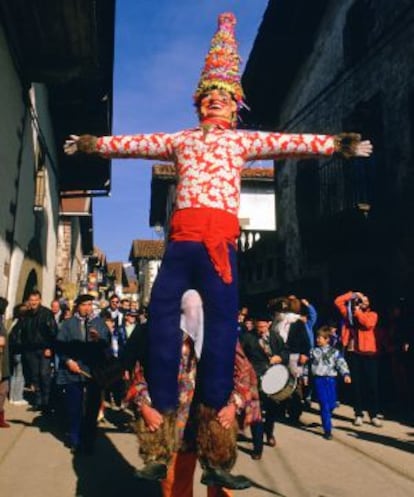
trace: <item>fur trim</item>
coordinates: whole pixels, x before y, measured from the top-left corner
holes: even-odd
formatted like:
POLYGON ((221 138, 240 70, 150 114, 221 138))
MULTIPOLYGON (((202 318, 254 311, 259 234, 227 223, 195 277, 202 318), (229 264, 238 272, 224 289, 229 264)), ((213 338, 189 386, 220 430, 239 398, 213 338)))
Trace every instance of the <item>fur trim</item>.
POLYGON ((136 422, 135 431, 136 431, 139 445, 139 453, 145 464, 152 462, 162 463, 168 465, 171 459, 173 453, 177 450, 176 423, 176 412, 170 412, 168 413, 163 413, 164 420, 159 429, 154 432, 149 431, 141 415, 136 422))
POLYGON ((238 427, 236 421, 230 429, 223 428, 217 419, 217 411, 214 409, 200 404, 198 415, 199 418, 198 423, 197 446, 200 463, 203 468, 207 468, 222 469, 229 472, 236 462, 237 454, 237 448, 236 444, 238 427))
POLYGON ((348 159, 356 155, 356 147, 361 140, 361 135, 357 133, 341 133, 335 136, 334 141, 335 151, 341 155, 345 158, 348 159))
POLYGON ((78 140, 77 145, 79 151, 84 153, 91 154, 96 153, 96 149, 97 137, 92 135, 90 135, 84 134, 86 135, 81 135, 78 140))

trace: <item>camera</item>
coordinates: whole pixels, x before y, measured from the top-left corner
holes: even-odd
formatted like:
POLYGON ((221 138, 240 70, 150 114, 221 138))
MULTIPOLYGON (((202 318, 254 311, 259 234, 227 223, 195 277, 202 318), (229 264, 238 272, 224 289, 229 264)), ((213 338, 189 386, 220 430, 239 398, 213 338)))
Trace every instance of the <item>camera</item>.
POLYGON ((355 297, 351 299, 351 307, 352 311, 357 307, 361 305, 362 303, 362 299, 359 297, 355 297))

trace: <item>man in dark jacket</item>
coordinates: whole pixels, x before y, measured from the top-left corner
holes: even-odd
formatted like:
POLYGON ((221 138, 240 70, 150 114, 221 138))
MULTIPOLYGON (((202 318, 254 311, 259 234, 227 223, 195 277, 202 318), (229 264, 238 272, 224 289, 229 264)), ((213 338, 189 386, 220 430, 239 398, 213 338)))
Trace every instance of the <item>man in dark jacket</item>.
POLYGON ((102 396, 102 387, 94 380, 93 375, 97 368, 103 365, 109 353, 110 341, 110 333, 101 317, 92 317, 94 297, 86 294, 78 297, 75 302, 76 308, 73 317, 63 322, 57 336, 57 349, 60 359, 57 380, 58 384, 64 386, 67 415, 69 424, 70 446, 73 453, 81 451, 89 454, 93 451, 97 428, 97 418, 102 396))
MULTIPOLYGON (((256 373, 259 380, 272 365, 281 364, 287 364, 289 356, 288 350, 281 337, 270 330, 270 317, 266 314, 259 314, 255 320, 255 326, 254 330, 244 333, 240 339, 242 347, 248 359, 251 363, 256 373)), ((273 447, 277 444, 274 435, 274 426, 277 413, 277 404, 264 393, 260 390, 260 401, 264 423, 256 423, 251 426, 253 441, 253 459, 261 459, 263 448, 263 435, 266 434, 268 444, 273 447)))
POLYGON ((33 290, 28 297, 28 309, 24 317, 22 324, 22 342, 24 357, 29 370, 30 380, 34 389, 34 398, 33 407, 40 410, 44 413, 48 412, 52 377, 52 371, 51 367, 54 350, 54 344, 57 333, 57 327, 56 322, 52 313, 49 309, 41 305, 41 293, 37 290, 33 290))

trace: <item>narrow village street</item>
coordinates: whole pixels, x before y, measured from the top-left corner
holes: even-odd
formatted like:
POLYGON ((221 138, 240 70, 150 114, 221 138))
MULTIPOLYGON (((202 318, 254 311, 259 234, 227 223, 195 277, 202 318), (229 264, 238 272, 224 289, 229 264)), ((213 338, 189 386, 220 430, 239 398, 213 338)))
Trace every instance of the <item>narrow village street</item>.
MULTIPOLYGON (((288 497, 372 497, 376 496, 411 497, 414 493, 414 428, 395 421, 385 420, 383 428, 376 428, 365 422, 362 427, 352 427, 352 410, 347 406, 342 406, 336 410, 334 421, 334 439, 326 442, 321 436, 318 412, 307 412, 302 415, 303 424, 300 428, 278 423, 277 428, 277 448, 266 447, 262 461, 252 461, 249 454, 251 444, 242 437, 239 443, 239 457, 234 472, 247 475, 254 483, 254 487, 248 490, 235 492, 235 496, 262 497, 273 495, 288 497)), ((144 484, 133 478, 134 468, 140 465, 134 433, 121 432, 114 423, 122 422, 125 414, 107 409, 108 422, 101 425, 97 449, 94 456, 72 456, 62 441, 62 434, 55 424, 44 421, 35 413, 29 412, 23 407, 7 406, 7 416, 13 427, 0 433, 0 486, 2 495, 10 497, 115 497, 127 495, 145 497, 161 497, 157 485, 144 484)), ((199 483, 200 475, 199 470, 196 475, 195 497, 206 496, 206 489, 199 483)))
POLYGON ((0 471, 0 497, 414 497, 414 137, 414 0, 217 0, 213 1, 59 0, 0 0, 0 471), (196 466, 193 496, 184 477, 194 473, 188 459, 170 469, 162 489, 156 478, 163 477, 172 451, 196 446, 205 469, 196 466), (237 474, 250 479, 251 488, 229 493, 202 485, 200 480, 239 487, 250 484, 237 474), (235 452, 235 412, 252 425, 237 435, 238 458, 229 475, 235 452), (134 425, 139 412, 140 425, 141 457, 134 425))

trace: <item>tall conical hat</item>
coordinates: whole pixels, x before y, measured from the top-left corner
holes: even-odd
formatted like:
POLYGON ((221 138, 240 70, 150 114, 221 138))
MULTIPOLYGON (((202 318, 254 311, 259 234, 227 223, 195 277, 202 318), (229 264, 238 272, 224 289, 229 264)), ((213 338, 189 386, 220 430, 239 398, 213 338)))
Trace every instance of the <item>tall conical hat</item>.
POLYGON ((224 13, 218 16, 218 29, 212 39, 210 48, 205 60, 204 68, 201 75, 193 100, 197 103, 201 95, 207 91, 216 88, 225 90, 232 94, 237 103, 241 106, 244 96, 240 81, 239 67, 240 63, 234 31, 236 19, 233 13, 224 13))

